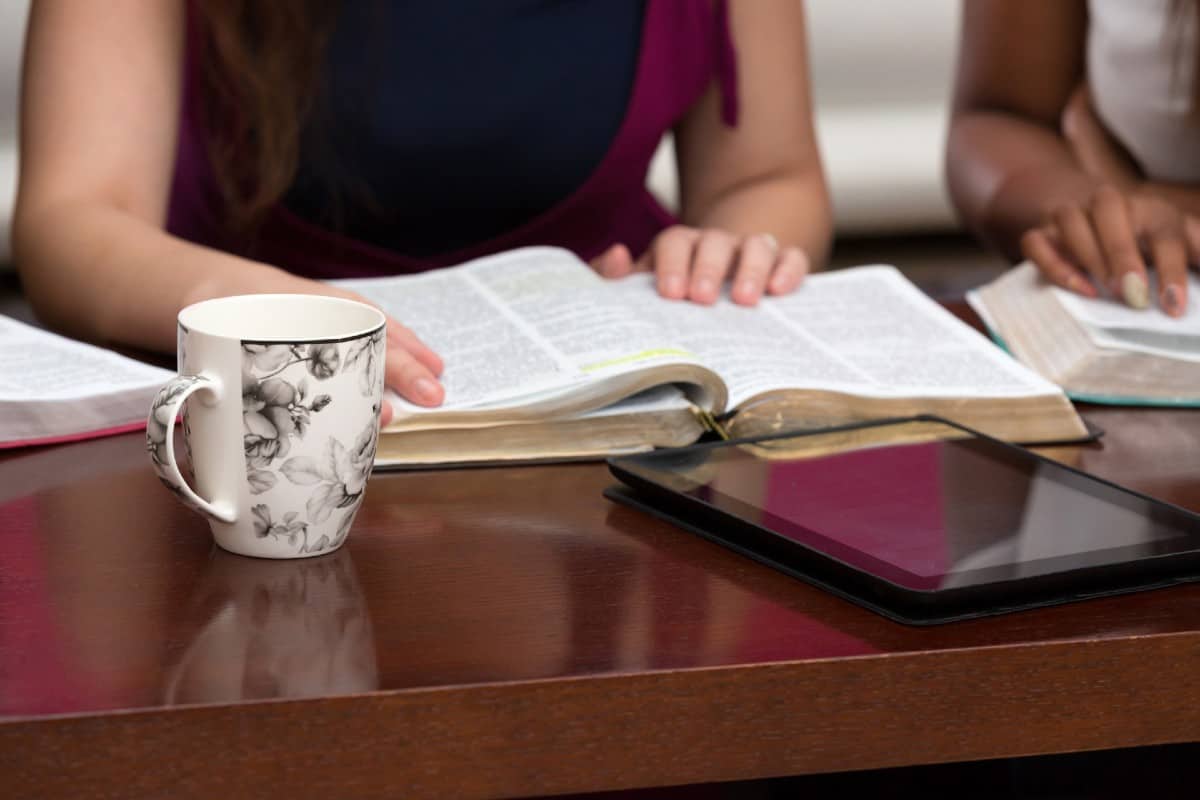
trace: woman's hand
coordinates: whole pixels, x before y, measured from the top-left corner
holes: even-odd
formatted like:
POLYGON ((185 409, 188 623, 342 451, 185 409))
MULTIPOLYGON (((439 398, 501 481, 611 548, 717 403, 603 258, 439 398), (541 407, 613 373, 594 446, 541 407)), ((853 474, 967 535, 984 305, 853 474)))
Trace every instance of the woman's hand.
MULTIPOLYGON (((387 340, 385 366, 385 384, 406 400, 420 406, 433 407, 440 405, 444 398, 444 389, 438 380, 444 368, 442 360, 437 354, 421 341, 413 331, 393 318, 387 317, 387 340)), ((376 304, 356 294, 333 288, 331 293, 371 305, 376 304)), ((385 401, 381 413, 381 425, 386 425, 392 418, 392 408, 385 401)))
MULTIPOLYGON (((442 359, 426 345, 407 327, 389 317, 387 323, 387 352, 385 364, 385 383, 405 399, 417 405, 432 407, 441 405, 445 392, 438 379, 444 369, 442 359)), ((382 424, 387 424, 391 417, 391 408, 385 403, 382 424)))
POLYGON ((1176 318, 1185 312, 1187 300, 1187 274, 1189 259, 1196 262, 1198 253, 1189 244, 1187 217, 1170 202, 1153 194, 1139 191, 1123 192, 1107 183, 1097 188, 1088 202, 1059 206, 1040 225, 1026 232, 1021 239, 1021 250, 1053 283, 1087 297, 1096 297, 1098 286, 1134 308, 1145 308, 1150 303, 1147 267, 1143 254, 1148 255, 1158 273, 1158 302, 1167 314, 1176 318))
POLYGON ((615 244, 592 261, 593 268, 606 278, 622 278, 636 271, 655 271, 659 295, 669 299, 686 299, 706 305, 716 302, 726 279, 732 282, 731 296, 735 303, 754 306, 764 293, 776 295, 785 294, 795 289, 809 271, 809 260, 804 251, 796 247, 779 247, 771 234, 759 234, 746 236, 715 229, 699 229, 677 225, 661 232, 642 256, 634 261, 626 245, 615 244))
POLYGON ((1040 228, 1028 232, 1022 241, 1022 251, 1054 282, 1086 296, 1095 296, 1097 284, 1135 308, 1149 305, 1144 256, 1149 255, 1159 273, 1159 303, 1170 316, 1182 315, 1186 307, 1186 271, 1189 262, 1196 263, 1200 242, 1200 220, 1178 209, 1169 199, 1149 190, 1139 167, 1097 116, 1086 83, 1074 90, 1061 116, 1062 135, 1081 170, 1100 184, 1089 203, 1062 207, 1048 217, 1040 228))
MULTIPOLYGON (((387 341, 385 367, 385 384, 406 400, 420 406, 433 407, 440 405, 444 398, 444 389, 438 380, 443 370, 443 360, 418 338, 414 332, 396 320, 387 317, 387 341)), ((331 285, 279 272, 283 285, 263 287, 262 291, 278 291, 298 293, 323 294, 341 297, 377 307, 375 303, 353 292, 331 285)), ((381 410, 381 425, 386 425, 392 418, 392 409, 386 401, 381 410)))

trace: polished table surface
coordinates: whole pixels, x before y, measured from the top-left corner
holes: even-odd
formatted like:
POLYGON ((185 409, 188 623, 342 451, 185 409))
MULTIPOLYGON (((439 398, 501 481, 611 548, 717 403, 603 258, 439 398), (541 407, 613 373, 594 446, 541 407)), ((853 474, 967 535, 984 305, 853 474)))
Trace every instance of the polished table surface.
MULTIPOLYGON (((346 547, 332 556, 274 563, 216 551, 203 520, 184 509, 155 479, 138 434, 0 454, 0 796, 14 796, 177 796, 348 795, 358 797, 511 797, 863 769, 1200 740, 1200 586, 1178 587, 926 628, 899 625, 601 497, 613 480, 600 463, 375 474, 346 547)), ((1200 512, 1200 410, 1088 409, 1084 414, 1107 432, 1101 443, 1052 453, 1092 473, 1200 512)))

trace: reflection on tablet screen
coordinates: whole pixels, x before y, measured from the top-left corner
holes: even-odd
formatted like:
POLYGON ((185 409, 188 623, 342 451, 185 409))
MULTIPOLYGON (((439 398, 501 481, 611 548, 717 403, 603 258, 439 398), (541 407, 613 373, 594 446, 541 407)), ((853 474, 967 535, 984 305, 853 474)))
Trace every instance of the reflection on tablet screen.
MULTIPOLYGON (((1084 567, 1104 565, 1200 547, 1200 540, 1189 517, 1060 467, 984 440, 963 439, 869 448, 806 459, 767 460, 735 447, 711 449, 702 463, 669 466, 669 456, 661 459, 678 488, 723 510, 900 585, 923 590, 988 583, 1084 567)), ((644 465, 654 465, 656 458, 645 458, 644 465)))

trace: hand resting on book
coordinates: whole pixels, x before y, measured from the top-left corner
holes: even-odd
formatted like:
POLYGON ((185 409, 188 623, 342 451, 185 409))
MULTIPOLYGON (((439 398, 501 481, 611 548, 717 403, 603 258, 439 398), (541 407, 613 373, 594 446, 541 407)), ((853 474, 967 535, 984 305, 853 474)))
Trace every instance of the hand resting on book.
MULTIPOLYGON (((657 294, 669 299, 688 300, 705 305, 713 305, 720 296, 723 283, 728 280, 732 283, 731 298, 736 304, 753 306, 765 295, 784 295, 796 289, 809 271, 809 259, 801 248, 792 246, 781 247, 770 234, 744 236, 713 228, 699 229, 678 225, 667 229, 657 236, 645 253, 635 261, 625 245, 618 243, 592 261, 591 266, 605 278, 618 279, 638 271, 655 271, 657 294)), ((443 361, 407 327, 389 316, 386 384, 405 399, 422 406, 439 406, 445 397, 444 387, 437 380, 443 369, 443 361)), ((364 297, 344 289, 332 288, 331 293, 362 301, 364 297)), ((385 402, 382 423, 387 426, 393 413, 385 402)))
POLYGON ((722 284, 728 279, 732 282, 731 299, 738 304, 754 306, 764 294, 781 295, 796 289, 810 269, 809 259, 801 248, 792 246, 780 247, 771 234, 741 235, 713 228, 700 229, 677 224, 661 232, 642 256, 635 260, 625 245, 615 244, 592 261, 592 267, 606 278, 622 278, 636 271, 655 271, 658 294, 669 299, 685 299, 707 305, 715 303, 720 296, 722 284))
POLYGON ((954 205, 968 227, 1015 262, 1028 259, 1055 285, 1084 297, 1110 296, 1133 308, 1159 307, 1175 319, 1187 312, 1187 267, 1200 257, 1200 150, 1196 150, 1198 100, 1190 88, 1196 81, 1193 3, 1158 3, 1144 9, 1117 2, 1010 3, 1003 0, 979 0, 966 6, 946 151, 947 180, 954 205), (1158 277, 1158 292, 1153 291, 1150 276, 1158 277))
POLYGON ((1089 202, 1065 204, 1052 212, 1042 225, 1029 230, 1021 239, 1022 251, 1052 283, 1086 297, 1096 297, 1099 292, 1120 298, 1131 307, 1144 308, 1156 301, 1149 297, 1146 260, 1140 250, 1146 249, 1159 276, 1160 292, 1156 302, 1171 316, 1178 317, 1185 312, 1187 303, 1186 280, 1189 260, 1196 261, 1200 251, 1189 239, 1189 218, 1164 198, 1145 192, 1126 193, 1106 184, 1097 188, 1089 202))
MULTIPOLYGON (((438 379, 443 369, 443 362, 439 355, 422 342, 413 331, 392 317, 387 316, 387 343, 385 361, 385 384, 409 401, 419 405, 433 407, 441 404, 445 394, 444 389, 438 379)), ((344 297, 373 305, 378 305, 355 293, 334 287, 326 287, 329 294, 344 297)), ((380 424, 385 426, 392 420, 393 410, 387 401, 382 404, 380 424)))
POLYGON ((1096 297, 1099 293, 1118 298, 1133 308, 1144 308, 1157 302, 1168 315, 1178 318, 1186 312, 1188 263, 1196 263, 1200 248, 1200 221, 1149 186, 1136 163, 1097 116, 1087 84, 1082 84, 1072 94, 1062 114, 1063 140, 1083 172, 1097 184, 1088 201, 1062 204, 1049 214, 1042 225, 1027 232, 1021 242, 1023 252, 1052 283, 1085 297, 1096 297), (1158 299, 1149 296, 1147 289, 1155 283, 1147 278, 1151 267, 1158 272, 1158 299))
MULTIPOLYGON (((387 321, 387 343, 385 365, 385 383, 408 401, 418 405, 430 407, 441 405, 445 391, 438 379, 443 369, 442 359, 433 350, 423 343, 411 329, 389 315, 387 321)), ((244 294, 261 292, 303 294, 321 294, 342 297, 371 305, 377 304, 348 289, 274 270, 264 273, 263 278, 251 285, 246 277, 244 286, 221 287, 222 291, 196 293, 189 299, 196 301, 231 294, 244 294)), ((386 425, 392 418, 392 409, 386 401, 382 406, 381 424, 386 425)))

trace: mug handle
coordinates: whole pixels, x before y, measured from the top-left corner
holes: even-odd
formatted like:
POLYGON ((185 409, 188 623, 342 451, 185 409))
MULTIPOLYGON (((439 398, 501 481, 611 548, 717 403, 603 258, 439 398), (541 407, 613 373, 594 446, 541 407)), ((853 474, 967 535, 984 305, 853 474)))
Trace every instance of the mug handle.
POLYGON ((218 402, 222 395, 221 384, 212 378, 200 375, 177 375, 161 388, 155 398, 149 413, 147 428, 147 447, 159 479, 186 504, 209 517, 222 523, 234 523, 237 517, 232 504, 206 501, 189 487, 177 464, 174 443, 174 432, 176 421, 186 400, 196 391, 206 391, 212 396, 210 402, 218 402))

